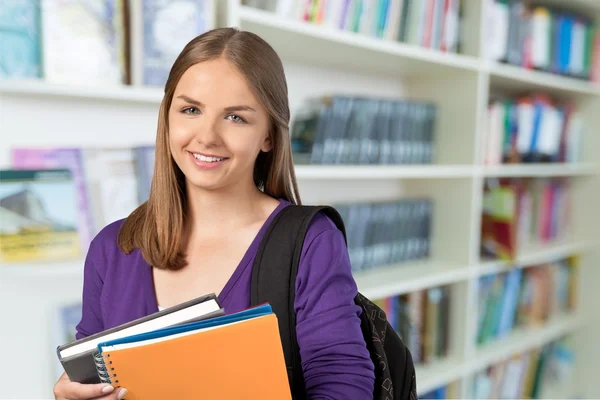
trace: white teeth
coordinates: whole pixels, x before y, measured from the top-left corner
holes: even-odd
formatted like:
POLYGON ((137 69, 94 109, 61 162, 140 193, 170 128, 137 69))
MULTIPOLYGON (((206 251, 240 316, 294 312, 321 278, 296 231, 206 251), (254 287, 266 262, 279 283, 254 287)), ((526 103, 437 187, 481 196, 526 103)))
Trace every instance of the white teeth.
POLYGON ((221 161, 225 158, 212 157, 208 157, 200 154, 193 153, 193 156, 197 159, 204 162, 216 162, 221 161))

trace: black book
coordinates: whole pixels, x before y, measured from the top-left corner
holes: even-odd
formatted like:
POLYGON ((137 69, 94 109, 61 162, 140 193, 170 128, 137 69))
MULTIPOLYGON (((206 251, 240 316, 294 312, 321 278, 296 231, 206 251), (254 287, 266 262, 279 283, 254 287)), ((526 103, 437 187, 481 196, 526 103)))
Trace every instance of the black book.
POLYGON ((94 356, 97 350, 97 344, 110 340, 152 331, 163 328, 201 320, 223 315, 224 311, 215 294, 209 294, 180 304, 87 337, 57 347, 57 355, 64 369, 71 381, 87 384, 94 383, 101 383, 94 356))

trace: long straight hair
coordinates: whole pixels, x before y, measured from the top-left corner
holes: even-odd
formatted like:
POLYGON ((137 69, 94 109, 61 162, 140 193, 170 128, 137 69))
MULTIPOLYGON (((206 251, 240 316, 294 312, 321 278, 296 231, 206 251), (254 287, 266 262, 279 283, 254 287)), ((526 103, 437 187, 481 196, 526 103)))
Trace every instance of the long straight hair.
POLYGON ((192 66, 198 63, 223 57, 233 64, 244 77, 257 98, 268 112, 270 119, 269 134, 273 149, 268 152, 260 152, 255 163, 253 177, 256 186, 265 193, 275 198, 281 198, 296 204, 301 204, 293 164, 289 133, 289 122, 290 116, 287 85, 281 60, 271 46, 255 34, 231 28, 221 28, 209 31, 195 38, 186 45, 174 63, 165 85, 164 96, 159 109, 154 171, 149 198, 128 216, 121 227, 118 239, 119 248, 128 254, 136 248, 140 249, 146 262, 156 268, 176 270, 183 268, 186 264, 183 245, 184 220, 187 213, 185 178, 172 156, 169 144, 169 111, 175 89, 182 75, 192 66))

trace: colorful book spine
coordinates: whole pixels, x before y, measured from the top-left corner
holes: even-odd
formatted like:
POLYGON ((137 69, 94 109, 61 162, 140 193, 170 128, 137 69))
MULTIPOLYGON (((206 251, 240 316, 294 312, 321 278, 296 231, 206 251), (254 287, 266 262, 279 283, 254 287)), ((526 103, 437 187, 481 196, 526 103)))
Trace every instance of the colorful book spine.
POLYGON ((487 32, 489 53, 488 57, 494 60, 517 65, 527 69, 535 69, 585 80, 594 80, 595 76, 592 70, 590 60, 598 56, 599 50, 592 45, 593 21, 586 15, 550 6, 534 4, 520 0, 490 0, 487 32))
POLYGON ((461 0, 302 0, 298 0, 294 4, 286 0, 280 0, 275 6, 268 1, 245 1, 245 5, 274 12, 282 16, 312 24, 321 25, 344 31, 381 39, 404 42, 445 52, 457 53, 460 40, 460 27, 461 19, 460 12, 461 0))

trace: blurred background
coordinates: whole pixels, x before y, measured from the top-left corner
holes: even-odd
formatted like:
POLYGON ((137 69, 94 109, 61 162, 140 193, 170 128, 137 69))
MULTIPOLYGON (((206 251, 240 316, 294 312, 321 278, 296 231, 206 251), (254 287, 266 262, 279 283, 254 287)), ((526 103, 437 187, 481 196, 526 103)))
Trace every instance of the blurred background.
POLYGON ((173 60, 189 40, 212 27, 233 26, 259 34, 275 48, 285 64, 290 96, 292 144, 303 203, 336 205, 345 219, 354 274, 361 292, 380 305, 409 348, 416 363, 420 398, 600 398, 597 364, 600 354, 599 289, 600 189, 600 0, 0 0, 0 341, 3 347, 0 369, 0 399, 51 399, 53 383, 62 372, 55 347, 71 340, 80 317, 83 260, 92 237, 106 224, 124 217, 147 198, 153 170, 156 126, 163 85, 173 60))

